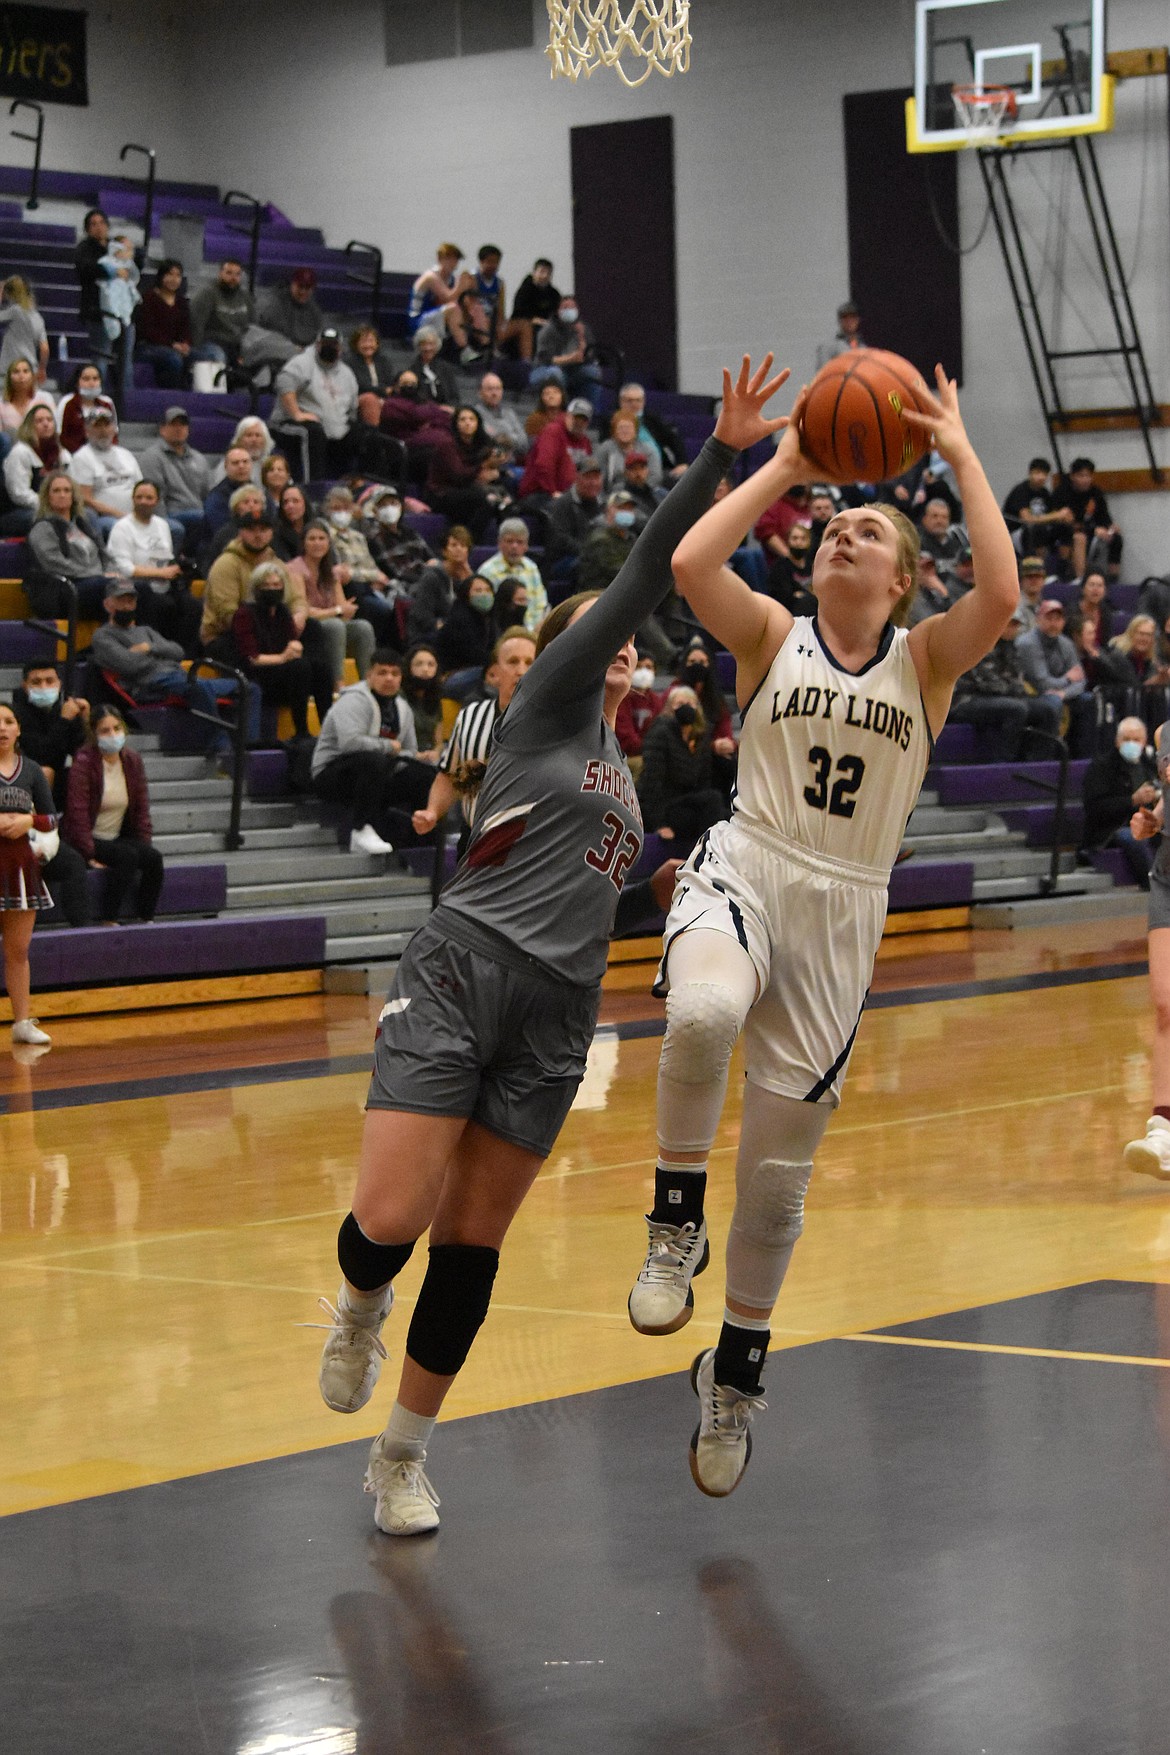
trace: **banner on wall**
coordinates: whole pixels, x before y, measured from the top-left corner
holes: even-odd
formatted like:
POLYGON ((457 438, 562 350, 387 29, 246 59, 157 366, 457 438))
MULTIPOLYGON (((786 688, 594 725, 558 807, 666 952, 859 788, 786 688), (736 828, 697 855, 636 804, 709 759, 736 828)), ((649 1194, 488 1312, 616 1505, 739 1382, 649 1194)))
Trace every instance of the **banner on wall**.
POLYGON ((0 4, 0 97, 33 99, 41 102, 88 105, 86 34, 87 13, 39 6, 0 4))

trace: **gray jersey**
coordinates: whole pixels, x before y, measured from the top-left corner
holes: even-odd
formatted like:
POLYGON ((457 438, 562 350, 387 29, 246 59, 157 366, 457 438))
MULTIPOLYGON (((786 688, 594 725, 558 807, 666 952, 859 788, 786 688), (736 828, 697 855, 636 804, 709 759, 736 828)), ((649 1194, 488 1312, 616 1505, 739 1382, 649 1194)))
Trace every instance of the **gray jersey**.
POLYGON ((641 817, 633 782, 614 733, 603 718, 605 672, 616 654, 671 588, 670 559, 683 534, 708 507, 735 454, 713 439, 650 521, 620 572, 589 612, 548 646, 521 682, 507 712, 497 722, 468 851, 437 912, 455 936, 467 936, 477 925, 567 982, 589 987, 601 980, 622 887, 643 846, 641 817))
POLYGON ((1155 875, 1165 883, 1170 884, 1170 721, 1164 723, 1155 735, 1157 773, 1163 802, 1164 822, 1162 837, 1155 859, 1153 870, 1155 875))

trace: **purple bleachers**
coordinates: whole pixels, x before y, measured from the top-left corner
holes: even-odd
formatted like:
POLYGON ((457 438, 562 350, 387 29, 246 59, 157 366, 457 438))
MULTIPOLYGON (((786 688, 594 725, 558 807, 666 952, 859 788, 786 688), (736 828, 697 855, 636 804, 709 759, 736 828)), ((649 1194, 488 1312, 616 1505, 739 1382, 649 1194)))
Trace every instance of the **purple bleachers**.
POLYGON ((1093 851, 1090 855, 1093 869, 1108 874, 1117 888, 1132 888, 1136 899, 1142 895, 1135 882, 1128 863, 1123 853, 1118 848, 1107 848, 1093 851))
POLYGON ((128 420, 158 423, 168 407, 180 399, 192 417, 200 414, 213 415, 238 420, 250 412, 248 395, 239 392, 210 394, 178 391, 158 387, 152 384, 131 390, 126 401, 125 415, 128 420))
POLYGON ((445 535, 448 521, 442 515, 431 513, 422 514, 414 513, 406 513, 403 522, 418 534, 430 546, 437 551, 445 535))
MULTIPOLYGON (((999 807, 998 812, 1011 832, 1024 832, 1029 847, 1052 847, 1055 826, 1055 805, 1051 801, 999 807)), ((1062 845, 1079 843, 1083 832, 1084 812, 1080 798, 1073 793, 1066 802, 1061 833, 1062 845)))
MULTIPOLYGON (((1057 781, 1060 766, 1055 762, 985 764, 936 768, 932 776, 941 805, 1032 804, 1050 797, 1036 785, 1030 785, 1024 775, 1054 787, 1057 781)), ((1089 764, 1086 759, 1069 762, 1068 793, 1070 798, 1079 798, 1089 764)))
MULTIPOLYGON (((227 906, 227 865, 210 863, 206 865, 167 866, 158 906, 159 916, 202 915, 214 916, 227 906)), ((92 914, 96 919, 100 911, 105 878, 100 871, 89 871, 87 875, 87 886, 92 914)), ((64 917, 57 918, 58 910, 54 910, 38 917, 37 929, 65 927, 64 917)))
POLYGON ((974 728, 967 724, 945 724, 936 741, 932 762, 935 768, 942 764, 951 763, 973 762, 976 758, 976 741, 974 728))
POLYGON ((197 920, 106 928, 80 928, 34 934, 29 956, 34 990, 92 987, 203 975, 230 975, 285 968, 320 967, 324 960, 326 931, 325 917, 256 913, 239 920, 197 920))
POLYGON ((927 862, 910 859, 896 866, 891 873, 889 892, 891 911, 967 905, 973 900, 974 864, 968 861, 927 862))
POLYGON ((27 562, 27 546, 23 539, 0 539, 0 579, 24 579, 27 562))
MULTIPOLYGON (((95 173, 63 172, 42 168, 40 175, 40 196, 59 199, 81 201, 91 205, 97 204, 99 187, 104 187, 112 199, 124 192, 132 192, 142 189, 141 181, 113 178, 103 180, 95 173)), ((156 200, 179 196, 186 198, 218 200, 219 192, 215 185, 166 179, 156 182, 156 200)), ((27 197, 30 188, 31 172, 28 166, 0 166, 0 192, 27 197)))
POLYGON ((39 630, 25 627, 22 622, 0 621, 0 665, 10 666, 21 664, 32 658, 55 658, 57 647, 53 637, 39 630))

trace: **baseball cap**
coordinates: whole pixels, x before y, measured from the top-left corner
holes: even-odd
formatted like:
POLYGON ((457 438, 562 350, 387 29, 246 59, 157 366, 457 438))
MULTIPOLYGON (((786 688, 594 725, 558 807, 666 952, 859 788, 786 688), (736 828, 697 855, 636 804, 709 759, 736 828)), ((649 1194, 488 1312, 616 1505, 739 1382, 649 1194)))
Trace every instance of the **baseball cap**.
POLYGON ((851 300, 847 300, 840 305, 837 310, 838 319, 845 316, 859 316, 859 311, 857 305, 851 300))
POLYGON ((590 473, 601 473, 601 465, 595 456, 591 453, 583 453, 578 456, 577 463, 577 472, 578 476, 590 473))
POLYGON ((609 506, 627 505, 636 506, 637 502, 632 494, 624 489, 619 489, 610 494, 608 501, 609 506))
POLYGON ((340 333, 335 327, 329 326, 322 329, 319 333, 318 340, 323 340, 328 339, 340 341, 340 333))
POLYGON ((567 404, 567 413, 574 415, 581 415, 592 416, 593 412, 592 404, 586 398, 574 398, 567 404))
POLYGON ((264 513, 246 513, 235 520, 237 528, 246 529, 273 528, 273 521, 270 514, 264 513))
POLYGON ((162 425, 178 421, 190 425, 190 418, 187 409, 180 405, 171 405, 164 412, 162 425))
POLYGON ((1060 600, 1053 598, 1049 598, 1042 601, 1038 607, 1038 613, 1043 614, 1055 611, 1060 612, 1063 616, 1064 610, 1064 605, 1060 600))
POLYGON ((1027 557, 1022 560, 1020 567, 1021 573, 1038 573, 1043 574, 1047 571, 1044 561, 1038 557, 1027 557))
POLYGON ((625 453, 625 462, 627 467, 632 464, 648 464, 648 458, 645 452, 639 449, 632 449, 625 453))
POLYGON ((105 595, 111 598, 120 598, 124 597, 136 599, 138 594, 136 585, 130 579, 121 579, 110 583, 105 595))
POLYGON ((115 412, 109 407, 99 402, 86 407, 83 412, 83 420, 87 423, 95 423, 99 421, 105 421, 117 425, 117 418, 115 412))

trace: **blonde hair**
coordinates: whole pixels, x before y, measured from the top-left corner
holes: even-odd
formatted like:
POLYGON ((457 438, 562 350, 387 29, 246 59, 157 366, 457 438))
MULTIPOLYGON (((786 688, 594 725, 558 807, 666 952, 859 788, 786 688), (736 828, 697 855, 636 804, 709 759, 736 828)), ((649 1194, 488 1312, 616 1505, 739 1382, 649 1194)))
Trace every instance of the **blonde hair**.
POLYGON ((874 502, 870 509, 885 516, 894 526, 898 541, 898 571, 900 576, 909 575, 911 583, 894 605, 889 618, 895 626, 905 626, 917 587, 918 562, 920 553, 920 542, 917 529, 911 520, 896 506, 883 502, 874 502))
POLYGON ((1147 625, 1152 629, 1156 641, 1158 633, 1157 623, 1154 618, 1145 614, 1136 614, 1129 621, 1123 632, 1109 642, 1110 647, 1127 655, 1132 651, 1134 635, 1140 626, 1147 625))
POLYGON ((26 310, 36 309, 36 302, 30 286, 22 277, 14 275, 5 280, 2 290, 4 298, 10 303, 26 310))
POLYGON ((536 639, 536 656, 540 656, 550 643, 566 629, 577 610, 584 604, 594 601, 603 594, 598 589, 575 593, 550 610, 539 626, 536 639))
POLYGON ((59 480, 67 480, 71 489, 72 501, 70 517, 76 522, 85 507, 78 485, 67 471, 59 470, 45 471, 38 492, 35 520, 57 516, 52 510, 48 500, 52 486, 59 480))

